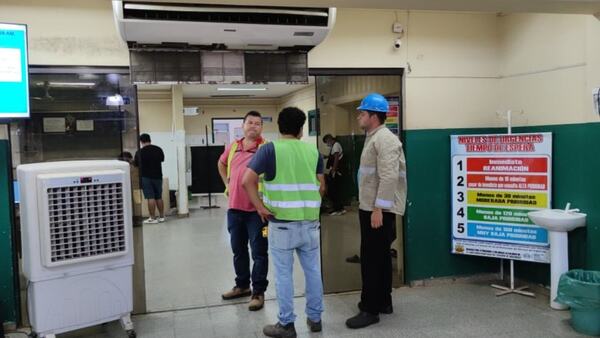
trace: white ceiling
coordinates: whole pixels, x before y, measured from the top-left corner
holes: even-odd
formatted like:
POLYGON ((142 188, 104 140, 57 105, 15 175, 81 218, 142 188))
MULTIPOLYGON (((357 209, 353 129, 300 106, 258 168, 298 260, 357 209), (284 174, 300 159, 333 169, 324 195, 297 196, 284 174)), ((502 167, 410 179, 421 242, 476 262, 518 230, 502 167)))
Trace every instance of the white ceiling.
MULTIPOLYGON (((308 86, 307 84, 296 84, 274 83, 263 85, 258 85, 240 84, 236 85, 230 84, 223 85, 205 84, 183 84, 183 96, 187 99, 212 98, 220 98, 218 97, 229 98, 247 97, 254 98, 279 98, 308 86), (254 91, 244 90, 243 89, 267 88, 266 90, 254 91), (230 88, 234 90, 221 91, 217 88, 230 88)), ((171 89, 171 85, 155 84, 141 84, 137 87, 143 91, 163 91, 171 89)), ((313 78, 311 77, 309 82, 313 83, 313 78)))
POLYGON ((322 7, 390 9, 403 10, 435 10, 514 13, 523 12, 554 13, 593 14, 600 13, 600 0, 133 0, 135 1, 173 3, 192 3, 215 4, 242 5, 286 6, 295 7, 322 7))

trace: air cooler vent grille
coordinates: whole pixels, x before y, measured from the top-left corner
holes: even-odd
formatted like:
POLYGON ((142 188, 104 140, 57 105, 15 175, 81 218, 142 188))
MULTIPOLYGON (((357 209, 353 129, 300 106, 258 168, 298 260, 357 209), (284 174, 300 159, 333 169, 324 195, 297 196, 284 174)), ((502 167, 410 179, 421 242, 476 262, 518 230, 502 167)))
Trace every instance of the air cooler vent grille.
POLYGON ((101 256, 112 255, 126 251, 125 223, 124 212, 123 188, 121 183, 105 183, 51 188, 47 189, 49 220, 50 259, 52 263, 62 263, 83 258, 101 258, 101 256))

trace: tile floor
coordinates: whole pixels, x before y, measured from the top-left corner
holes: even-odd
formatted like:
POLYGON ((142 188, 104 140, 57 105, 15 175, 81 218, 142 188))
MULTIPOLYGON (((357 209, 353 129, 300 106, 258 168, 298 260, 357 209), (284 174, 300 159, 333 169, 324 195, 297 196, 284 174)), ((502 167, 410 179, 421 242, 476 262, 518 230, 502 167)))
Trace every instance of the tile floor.
MULTIPOLYGON (((300 297, 296 299, 297 320, 296 327, 299 337, 487 337, 583 337, 572 330, 569 324, 569 311, 556 311, 549 308, 547 297, 530 298, 514 295, 495 297, 495 291, 485 283, 471 284, 452 284, 426 287, 402 288, 394 290, 394 314, 381 316, 381 322, 371 327, 356 331, 347 329, 344 324, 346 318, 355 314, 359 294, 344 294, 325 296, 326 309, 323 315, 324 328, 322 333, 309 333, 305 323, 305 317, 303 313, 304 299, 300 297)), ((277 305, 273 300, 267 302, 265 309, 255 313, 248 311, 245 305, 223 305, 183 311, 174 311, 134 316, 138 337, 180 338, 185 337, 195 338, 230 337, 262 337, 262 326, 276 321, 277 305)), ((87 337, 94 338, 125 337, 118 324, 114 322, 105 325, 57 336, 63 338, 87 337)))

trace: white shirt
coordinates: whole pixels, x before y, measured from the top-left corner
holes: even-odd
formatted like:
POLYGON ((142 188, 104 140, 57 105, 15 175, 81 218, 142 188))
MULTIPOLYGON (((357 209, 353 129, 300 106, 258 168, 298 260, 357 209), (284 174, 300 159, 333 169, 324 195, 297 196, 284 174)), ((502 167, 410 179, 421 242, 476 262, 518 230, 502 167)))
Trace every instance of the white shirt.
POLYGON ((343 149, 340 143, 339 142, 335 142, 331 149, 330 155, 335 155, 333 154, 339 153, 339 159, 341 160, 343 157, 343 149))

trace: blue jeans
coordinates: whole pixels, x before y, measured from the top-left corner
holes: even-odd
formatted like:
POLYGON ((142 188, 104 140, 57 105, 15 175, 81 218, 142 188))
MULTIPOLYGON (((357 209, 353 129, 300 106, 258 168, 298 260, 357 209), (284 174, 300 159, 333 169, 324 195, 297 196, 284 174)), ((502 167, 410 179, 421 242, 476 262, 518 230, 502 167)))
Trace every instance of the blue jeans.
POLYGON ((268 226, 261 219, 257 212, 249 212, 233 209, 229 209, 227 215, 231 246, 234 256, 233 262, 236 275, 235 282, 237 287, 245 289, 250 287, 250 277, 252 280, 252 289, 254 294, 260 294, 265 292, 268 284, 267 276, 268 270, 268 239, 263 237, 262 228, 268 226), (248 244, 250 244, 253 262, 252 273, 250 273, 250 263, 248 251, 248 244))
POLYGON ((321 275, 320 252, 320 221, 298 221, 286 223, 270 222, 269 227, 269 244, 273 263, 275 270, 275 280, 277 299, 279 307, 278 319, 281 324, 286 325, 295 321, 296 317, 294 313, 293 300, 294 291, 293 278, 294 250, 297 253, 305 275, 306 314, 309 319, 314 322, 320 321, 323 310, 323 288, 321 275))

